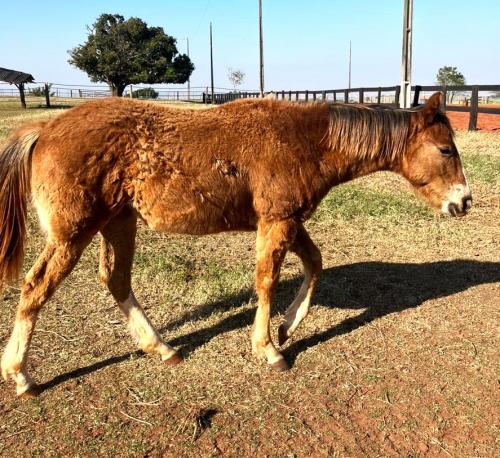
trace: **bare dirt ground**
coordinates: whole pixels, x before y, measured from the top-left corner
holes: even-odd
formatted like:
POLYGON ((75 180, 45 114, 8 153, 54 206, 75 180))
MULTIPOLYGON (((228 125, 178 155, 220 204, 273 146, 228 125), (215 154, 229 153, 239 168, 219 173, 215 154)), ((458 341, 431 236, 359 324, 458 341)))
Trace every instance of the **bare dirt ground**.
MULTIPOLYGON (((480 113, 479 112, 478 117, 477 126, 478 130, 483 131, 491 131, 500 133, 500 115, 480 113)), ((469 123, 469 113, 455 112, 448 111, 447 114, 451 122, 454 129, 461 130, 467 130, 469 123)))
MULTIPOLYGON (((290 457, 316 456, 451 457, 499 457, 498 334, 500 294, 500 136, 492 132, 457 132, 457 140, 474 194, 472 214, 459 220, 437 216, 417 200, 397 176, 381 173, 332 190, 307 227, 323 253, 325 271, 316 292, 311 313, 283 351, 293 369, 277 375, 253 357, 248 337, 256 306, 253 288, 254 234, 228 234, 198 238, 161 235, 140 227, 134 271, 135 292, 165 339, 181 351, 187 360, 174 368, 165 368, 157 358, 138 352, 109 293, 97 282, 97 239, 87 250, 78 266, 43 310, 34 337, 29 366, 34 377, 46 388, 40 397, 28 400, 15 398, 13 384, 0 382, 0 456, 225 456, 290 457)), ((272 321, 274 332, 301 281, 300 264, 291 254, 285 261, 272 321)), ((0 295, 0 347, 4 346, 10 332, 19 291, 12 287, 0 295)), ((29 268, 44 242, 32 215, 25 268, 29 268)), ((19 121, 9 120, 0 126, 5 132, 19 121)))

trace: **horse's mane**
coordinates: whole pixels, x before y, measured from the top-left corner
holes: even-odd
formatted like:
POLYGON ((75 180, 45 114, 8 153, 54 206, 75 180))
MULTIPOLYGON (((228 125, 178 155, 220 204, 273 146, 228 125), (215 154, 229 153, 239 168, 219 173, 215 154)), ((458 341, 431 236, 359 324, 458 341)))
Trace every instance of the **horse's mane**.
POLYGON ((415 115, 414 111, 406 110, 399 110, 376 106, 371 107, 355 105, 334 104, 329 106, 329 126, 324 138, 329 149, 339 151, 352 157, 367 159, 384 158, 392 160, 404 154, 409 138, 412 134, 415 126, 410 119, 415 115))

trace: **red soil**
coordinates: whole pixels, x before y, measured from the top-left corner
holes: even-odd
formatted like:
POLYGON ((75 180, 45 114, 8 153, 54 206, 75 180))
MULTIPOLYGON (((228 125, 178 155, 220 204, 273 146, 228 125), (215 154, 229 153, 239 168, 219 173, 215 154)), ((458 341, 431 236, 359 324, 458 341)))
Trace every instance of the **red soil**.
MULTIPOLYGON (((477 129, 483 131, 492 131, 500 133, 500 115, 492 114, 478 113, 477 129)), ((467 130, 469 123, 469 113, 463 112, 455 112, 447 111, 447 115, 451 122, 454 129, 461 130, 467 130)), ((492 104, 487 107, 493 108, 492 104)))

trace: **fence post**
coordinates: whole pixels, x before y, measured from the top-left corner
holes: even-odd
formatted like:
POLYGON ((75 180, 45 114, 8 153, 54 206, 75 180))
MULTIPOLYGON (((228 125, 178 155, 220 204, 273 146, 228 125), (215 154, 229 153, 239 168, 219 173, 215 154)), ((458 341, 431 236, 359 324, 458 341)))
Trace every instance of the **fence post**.
POLYGON ((364 103, 364 91, 365 90, 361 89, 359 91, 359 103, 362 104, 364 103))
POLYGON ((419 98, 421 90, 422 89, 420 85, 416 85, 415 87, 413 103, 412 102, 412 107, 417 107, 419 104, 419 98))
POLYGON ((444 113, 446 113, 447 97, 447 92, 448 94, 447 88, 445 85, 443 88, 443 95, 444 95, 441 107, 441 111, 444 113))
POLYGON ((398 108, 399 106, 400 94, 401 90, 401 86, 397 86, 395 92, 395 103, 398 108))
POLYGON ((333 98, 334 102, 337 102, 337 94, 334 90, 333 94, 333 98))
POLYGON ((50 98, 50 92, 49 85, 50 84, 46 83, 44 85, 44 90, 46 103, 46 107, 49 108, 51 107, 50 98))
POLYGON ((380 87, 378 88, 377 97, 377 103, 380 104, 381 104, 381 92, 382 92, 380 87))
POLYGON ((20 84, 16 84, 16 85, 18 88, 20 96, 20 100, 21 106, 22 108, 26 108, 25 94, 24 89, 24 83, 18 83, 20 84))
POLYGON ((309 91, 307 90, 305 90, 305 101, 307 102, 309 98, 309 91))
POLYGON ((344 103, 349 103, 349 91, 350 90, 346 89, 344 91, 344 103))
POLYGON ((472 89, 470 106, 470 110, 469 125, 468 129, 469 131, 473 131, 477 130, 478 107, 478 87, 473 85, 472 89))
POLYGON ((313 101, 316 101, 316 91, 312 91, 313 101))
POLYGON ((326 91, 322 91, 322 100, 325 101, 326 99, 326 91))

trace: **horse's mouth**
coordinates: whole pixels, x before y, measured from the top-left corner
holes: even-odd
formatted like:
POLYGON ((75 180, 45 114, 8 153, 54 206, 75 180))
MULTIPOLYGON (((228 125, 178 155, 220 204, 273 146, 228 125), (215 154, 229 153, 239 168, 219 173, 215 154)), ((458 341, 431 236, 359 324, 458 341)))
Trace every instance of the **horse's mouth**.
POLYGON ((449 203, 447 207, 447 212, 445 212, 453 217, 461 217, 465 216, 468 212, 468 210, 470 207, 470 205, 465 205, 461 210, 456 203, 449 203))

